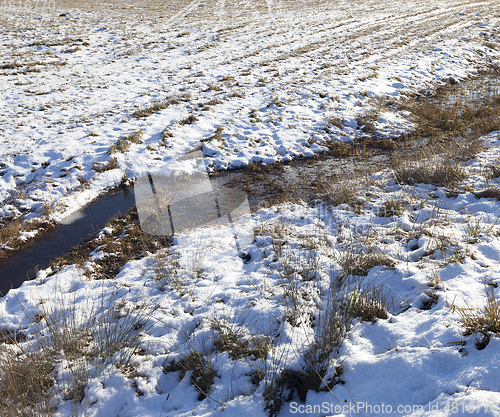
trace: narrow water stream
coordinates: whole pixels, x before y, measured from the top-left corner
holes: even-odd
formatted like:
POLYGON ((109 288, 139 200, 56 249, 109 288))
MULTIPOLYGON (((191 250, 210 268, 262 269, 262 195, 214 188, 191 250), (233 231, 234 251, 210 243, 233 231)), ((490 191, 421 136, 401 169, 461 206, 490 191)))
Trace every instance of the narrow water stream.
MULTIPOLYGON (((108 220, 126 212, 135 204, 134 191, 117 189, 109 192, 74 214, 62 224, 57 225, 49 231, 27 243, 25 247, 0 264, 0 294, 5 295, 9 289, 20 287, 24 281, 36 278, 36 271, 47 267, 52 260, 63 255, 74 246, 82 243, 104 227, 108 220)), ((260 174, 244 169, 227 171, 212 177, 210 181, 214 190, 219 191, 224 187, 233 188, 246 184, 249 188, 247 193, 250 209, 255 208, 266 202, 271 201, 277 192, 277 186, 281 191, 285 190, 292 199, 307 201, 311 200, 309 193, 311 182, 320 177, 327 181, 333 178, 350 176, 355 172, 381 162, 380 157, 372 161, 354 157, 311 159, 293 162, 260 174)))
MULTIPOLYGON (((286 196, 288 200, 311 202, 322 188, 321 183, 333 183, 346 178, 354 178, 386 165, 390 153, 378 151, 365 158, 356 156, 334 157, 326 155, 315 158, 293 161, 288 164, 275 166, 264 171, 247 169, 227 171, 211 177, 212 187, 216 190, 224 187, 241 189, 247 193, 250 208, 253 209, 263 204, 273 204, 280 201, 280 197, 286 196)), ((0 295, 5 294, 11 288, 17 288, 26 280, 35 278, 36 270, 46 268, 52 259, 62 256, 66 251, 83 242, 105 226, 106 222, 120 213, 125 213, 136 203, 132 190, 113 190, 79 211, 73 218, 63 224, 57 226, 43 235, 30 241, 24 248, 0 264, 0 295)), ((422 99, 429 103, 437 104, 441 108, 456 108, 459 115, 464 104, 477 109, 486 98, 500 97, 500 77, 496 74, 487 74, 445 89, 434 96, 422 99)))
POLYGON ((68 220, 65 224, 60 224, 49 231, 27 243, 24 248, 7 259, 0 264, 0 292, 3 296, 11 288, 18 288, 24 281, 35 278, 37 269, 41 269, 48 266, 51 260, 62 255, 71 248, 83 242, 93 234, 103 228, 109 219, 127 211, 134 203, 133 193, 126 190, 113 190, 71 216, 75 221, 68 220))

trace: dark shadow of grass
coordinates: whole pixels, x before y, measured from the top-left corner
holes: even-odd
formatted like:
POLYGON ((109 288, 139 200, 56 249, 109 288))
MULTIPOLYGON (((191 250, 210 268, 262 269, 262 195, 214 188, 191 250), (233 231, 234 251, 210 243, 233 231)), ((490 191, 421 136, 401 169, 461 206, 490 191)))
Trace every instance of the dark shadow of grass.
POLYGON ((199 393, 198 400, 201 401, 208 397, 207 396, 213 383, 216 373, 214 369, 200 352, 193 351, 179 360, 175 360, 171 363, 167 365, 163 363, 163 372, 166 373, 180 371, 179 381, 183 379, 188 371, 191 371, 190 380, 191 383, 199 393))

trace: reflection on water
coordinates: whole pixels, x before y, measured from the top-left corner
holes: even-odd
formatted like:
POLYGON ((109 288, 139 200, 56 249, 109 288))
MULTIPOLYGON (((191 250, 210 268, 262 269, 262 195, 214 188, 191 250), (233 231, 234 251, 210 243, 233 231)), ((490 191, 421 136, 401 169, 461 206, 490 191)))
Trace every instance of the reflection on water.
POLYGON ((52 259, 62 256, 66 251, 79 244, 96 232, 103 228, 109 219, 127 211, 133 204, 132 194, 126 190, 113 190, 71 216, 62 224, 58 225, 43 235, 30 241, 22 250, 0 264, 0 293, 5 294, 11 288, 17 288, 26 280, 35 278, 36 270, 47 267, 52 259))

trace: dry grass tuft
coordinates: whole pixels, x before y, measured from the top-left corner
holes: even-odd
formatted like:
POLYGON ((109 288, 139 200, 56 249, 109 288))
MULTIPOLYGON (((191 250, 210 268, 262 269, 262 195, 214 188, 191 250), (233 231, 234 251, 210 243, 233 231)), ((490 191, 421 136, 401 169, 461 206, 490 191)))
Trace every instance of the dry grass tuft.
POLYGON ((105 172, 117 168, 117 160, 115 157, 111 157, 108 161, 104 163, 102 162, 94 162, 93 166, 92 167, 93 170, 99 173, 105 172))
POLYGON ((476 308, 460 308, 453 305, 450 307, 459 314, 462 325, 465 329, 465 335, 482 334, 483 336, 482 340, 478 340, 477 345, 478 349, 484 349, 488 343, 490 338, 490 332, 497 336, 500 334, 500 300, 494 296, 494 288, 488 288, 487 284, 485 283, 486 294, 487 298, 485 307, 481 310, 476 308))
POLYGON ((344 272, 344 276, 364 276, 373 268, 379 266, 386 266, 391 268, 395 265, 394 261, 381 252, 376 251, 375 249, 357 250, 354 248, 345 248, 341 255, 340 262, 344 272))
POLYGON ((370 287, 360 287, 352 292, 351 299, 351 316, 361 318, 361 321, 368 321, 373 323, 378 319, 388 319, 388 313, 387 308, 389 304, 389 296, 383 293, 382 288, 370 287))
POLYGON ((144 133, 141 129, 128 135, 123 136, 118 139, 116 143, 111 146, 108 152, 111 155, 118 152, 121 153, 125 153, 129 149, 132 144, 142 144, 142 137, 144 133))
POLYGON ((0 415, 7 417, 48 416, 53 415, 54 410, 51 404, 51 399, 54 382, 53 370, 55 366, 54 352, 45 352, 45 354, 30 350, 22 351, 18 353, 2 346, 0 350, 0 415))
POLYGON ((381 217, 391 217, 396 215, 400 215, 403 211, 405 202, 401 200, 396 200, 393 199, 385 201, 381 209, 378 214, 381 217))
POLYGON ((5 416, 52 416, 60 401, 73 401, 74 416, 79 408, 83 410, 87 404, 81 404, 86 396, 86 389, 89 380, 102 364, 108 363, 117 368, 126 368, 139 347, 141 331, 145 331, 151 312, 134 308, 125 308, 125 303, 117 302, 116 294, 112 292, 108 298, 98 305, 92 304, 83 311, 76 311, 75 300, 68 300, 63 296, 52 306, 47 307, 41 303, 40 314, 34 315, 26 309, 24 313, 29 322, 29 338, 11 339, 11 345, 0 345, 0 415, 5 416))
POLYGON ((269 339, 265 337, 247 337, 242 333, 232 331, 228 326, 224 326, 216 322, 214 328, 220 332, 214 343, 214 348, 220 352, 227 352, 232 360, 238 360, 243 358, 252 356, 256 359, 266 359, 271 346, 269 339))
POLYGON ((392 155, 391 165, 393 166, 397 182, 407 184, 424 183, 439 186, 454 187, 461 181, 467 177, 467 171, 460 165, 455 156, 456 148, 447 143, 436 145, 427 145, 424 149, 420 148, 412 149, 413 153, 405 152, 399 152, 392 155))
POLYGON ((235 98, 245 98, 245 94, 241 91, 234 91, 236 92, 232 92, 229 96, 235 98))
POLYGON ((354 205, 358 199, 358 194, 360 187, 359 183, 355 181, 343 181, 336 184, 332 185, 326 196, 326 201, 330 204, 334 206, 342 204, 354 205))
POLYGON ((171 363, 167 365, 165 362, 163 365, 163 372, 166 373, 180 371, 179 381, 183 379, 188 371, 191 371, 190 380, 191 383, 199 393, 198 398, 199 401, 203 401, 207 397, 214 380, 216 373, 210 363, 200 352, 193 351, 179 360, 175 360, 171 363))
POLYGON ((340 129, 343 129, 344 125, 343 121, 340 118, 336 117, 330 117, 327 121, 327 126, 334 126, 340 129))
POLYGON ((137 118, 142 118, 151 116, 151 115, 167 108, 172 105, 176 105, 190 100, 191 98, 190 93, 184 93, 177 96, 171 96, 166 99, 166 101, 157 100, 152 102, 151 105, 143 109, 135 111, 132 115, 132 117, 137 118))
POLYGON ((132 113, 132 117, 136 118, 140 118, 147 117, 162 110, 167 108, 170 104, 167 102, 155 101, 148 107, 144 109, 135 111, 136 112, 132 113))
POLYGON ((467 174, 463 167, 448 160, 443 160, 440 162, 434 163, 427 161, 417 161, 408 163, 404 163, 395 169, 396 180, 401 183, 408 184, 424 183, 439 186, 453 187, 459 182, 466 178, 467 174))
POLYGON ((1 223, 0 232, 0 242, 2 245, 9 246, 17 239, 22 228, 21 222, 17 219, 6 219, 1 223))
POLYGON ((191 124, 197 121, 198 121, 198 119, 194 114, 190 114, 189 116, 184 119, 180 120, 179 123, 180 124, 182 125, 191 124))
POLYGON ((379 110, 371 109, 357 116, 356 119, 357 125, 366 133, 374 133, 376 129, 374 124, 377 120, 380 114, 379 110))

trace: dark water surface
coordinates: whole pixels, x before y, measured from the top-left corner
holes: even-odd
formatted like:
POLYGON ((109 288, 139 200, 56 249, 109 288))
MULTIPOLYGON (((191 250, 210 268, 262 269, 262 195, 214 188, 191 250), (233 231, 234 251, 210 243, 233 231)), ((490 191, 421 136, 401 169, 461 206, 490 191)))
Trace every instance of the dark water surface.
MULTIPOLYGON (((110 191, 73 215, 65 222, 70 224, 59 224, 49 231, 30 241, 19 251, 0 264, 0 295, 6 294, 10 288, 19 288, 24 281, 36 278, 36 271, 48 267, 52 260, 61 256, 75 246, 82 243, 104 227, 109 219, 125 213, 135 204, 133 189, 128 190, 120 189, 110 191)), ((352 175, 354 171, 373 164, 373 161, 352 157, 336 158, 332 157, 317 160, 311 159, 296 161, 282 167, 275 172, 266 172, 264 181, 253 173, 243 169, 227 171, 210 179, 211 184, 215 192, 224 193, 223 188, 241 187, 241 181, 252 186, 247 194, 250 208, 255 208, 264 202, 272 200, 272 196, 276 193, 276 184, 289 191, 290 196, 295 196, 301 200, 308 201, 307 192, 310 188, 311 181, 319 176, 325 178, 334 175, 338 177, 346 177, 352 175)))
POLYGON ((70 217, 76 219, 69 224, 59 224, 42 236, 34 238, 21 250, 0 264, 0 292, 3 296, 11 288, 17 288, 26 280, 36 278, 36 269, 42 269, 48 266, 51 260, 60 256, 73 247, 83 242, 93 234, 103 228, 109 219, 127 211, 134 203, 133 192, 126 190, 119 189, 110 191, 70 217))

